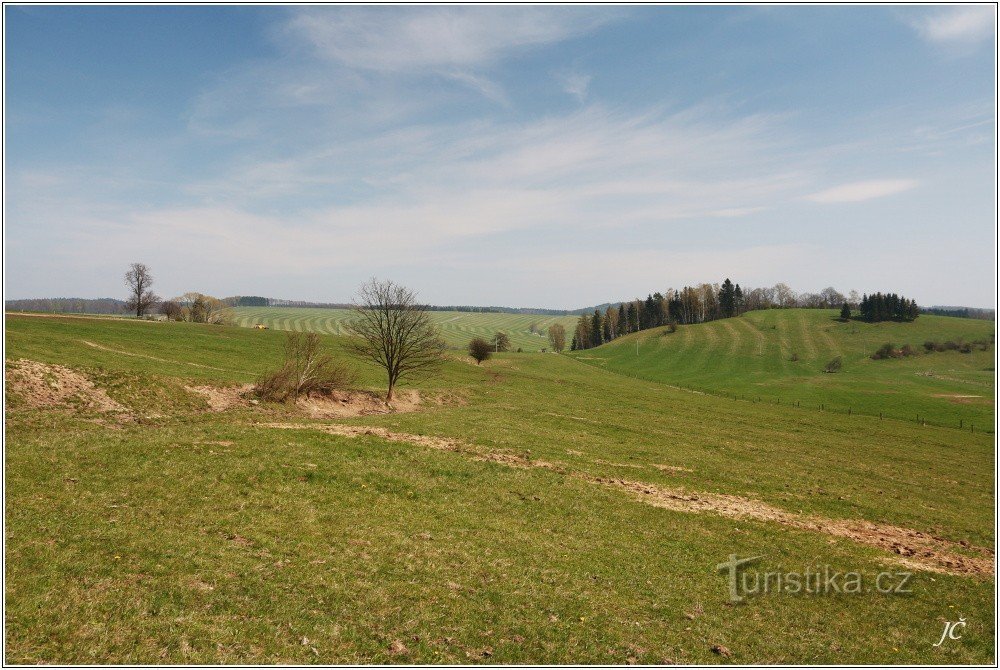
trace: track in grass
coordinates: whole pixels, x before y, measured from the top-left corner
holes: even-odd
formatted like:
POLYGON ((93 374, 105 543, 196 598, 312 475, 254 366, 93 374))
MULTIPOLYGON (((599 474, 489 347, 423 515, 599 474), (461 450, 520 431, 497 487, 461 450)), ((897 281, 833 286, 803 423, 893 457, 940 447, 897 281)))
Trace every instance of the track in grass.
MULTIPOLYGON (((428 313, 432 322, 438 326, 445 341, 451 348, 464 349, 472 338, 479 337, 490 340, 498 331, 508 333, 512 348, 536 353, 549 346, 547 330, 550 325, 560 322, 570 334, 578 317, 570 316, 565 317, 530 314, 518 314, 440 311, 428 313)), ((274 330, 288 330, 302 332, 315 332, 341 336, 349 334, 348 323, 352 317, 350 310, 338 309, 278 307, 263 308, 253 307, 236 308, 236 320, 238 325, 250 327, 260 324, 274 330)))

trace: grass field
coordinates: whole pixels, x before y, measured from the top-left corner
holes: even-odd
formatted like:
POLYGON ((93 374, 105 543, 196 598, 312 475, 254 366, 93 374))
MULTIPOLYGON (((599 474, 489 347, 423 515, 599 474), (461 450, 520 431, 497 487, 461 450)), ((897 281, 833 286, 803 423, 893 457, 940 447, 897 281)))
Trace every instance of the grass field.
MULTIPOLYGON (((507 333, 511 342, 512 349, 522 348, 525 352, 536 352, 549 347, 546 328, 555 323, 562 323, 569 333, 575 325, 577 317, 562 317, 526 314, 488 313, 434 311, 429 313, 431 321, 439 327, 442 336, 449 347, 463 350, 472 338, 479 337, 490 340, 498 330, 507 333), (537 334, 530 331, 531 324, 536 325, 537 334)), ((250 327, 261 323, 272 329, 316 332, 335 335, 348 335, 346 324, 353 317, 349 309, 272 307, 266 308, 240 307, 235 309, 237 325, 250 327)))
MULTIPOLYGON (((585 365, 569 356, 505 354, 476 367, 455 352, 440 374, 411 386, 427 398, 419 411, 330 420, 310 419, 293 406, 243 405, 215 412, 189 386, 244 384, 279 361, 283 333, 230 327, 7 315, 7 370, 23 358, 80 372, 122 409, 100 412, 79 401, 39 407, 8 382, 6 401, 6 662, 11 663, 994 663, 994 456, 992 435, 891 420, 737 402, 585 365), (730 555, 761 556, 761 570, 792 571, 822 565, 871 577, 882 571, 915 571, 909 594, 764 594, 733 605, 717 565, 730 555), (944 623, 964 617, 964 637, 934 648, 944 623)), ((379 388, 378 371, 356 362, 362 386, 379 388)), ((324 336, 332 352, 343 352, 343 337, 324 336)), ((813 335, 816 362, 824 348, 813 335)))
POLYGON ((624 374, 713 393, 788 405, 794 404, 836 412, 887 416, 968 429, 992 430, 994 413, 994 346, 967 354, 954 351, 924 354, 923 341, 991 340, 995 330, 994 322, 924 315, 910 323, 883 323, 839 322, 837 310, 795 310, 752 311, 741 317, 679 327, 675 334, 657 328, 621 338, 601 347, 571 354, 580 361, 624 374), (887 341, 899 347, 910 343, 920 354, 904 359, 871 360, 872 352, 887 341), (844 361, 841 371, 831 374, 824 371, 826 364, 838 355, 844 361))

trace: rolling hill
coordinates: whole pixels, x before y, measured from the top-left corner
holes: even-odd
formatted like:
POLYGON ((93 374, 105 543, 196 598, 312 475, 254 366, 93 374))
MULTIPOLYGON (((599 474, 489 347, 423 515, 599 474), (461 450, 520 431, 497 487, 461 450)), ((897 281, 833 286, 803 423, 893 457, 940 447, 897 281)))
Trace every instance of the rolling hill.
POLYGON ((739 317, 680 327, 672 334, 663 327, 629 335, 597 348, 570 353, 576 360, 619 373, 714 394, 787 406, 795 404, 840 413, 879 415, 969 429, 973 423, 978 429, 992 430, 994 411, 994 347, 974 347, 970 354, 953 351, 925 353, 924 341, 992 341, 995 329, 994 322, 925 315, 910 323, 886 322, 871 324, 856 321, 840 322, 837 310, 788 309, 750 312, 739 317), (899 347, 909 343, 918 353, 914 357, 871 360, 870 355, 886 341, 899 347), (841 356, 842 368, 833 374, 824 371, 828 362, 841 356))
MULTIPOLYGON (((546 335, 547 327, 554 323, 562 323, 570 332, 578 317, 525 314, 462 312, 456 311, 431 311, 428 318, 440 328, 442 336, 450 348, 464 349, 472 338, 479 337, 490 340, 497 331, 507 332, 513 349, 521 348, 527 352, 537 352, 550 346, 546 335), (530 328, 534 323, 537 332, 532 332, 530 328)), ((351 319, 351 310, 325 308, 264 307, 239 307, 235 310, 237 325, 251 327, 259 323, 277 330, 307 331, 338 335, 347 335, 346 323, 351 319)))

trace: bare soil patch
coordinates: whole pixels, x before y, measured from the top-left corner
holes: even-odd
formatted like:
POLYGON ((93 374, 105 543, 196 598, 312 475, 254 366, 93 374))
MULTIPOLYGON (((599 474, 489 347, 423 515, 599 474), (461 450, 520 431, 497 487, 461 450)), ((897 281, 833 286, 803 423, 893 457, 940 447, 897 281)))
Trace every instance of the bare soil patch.
POLYGON ((597 477, 568 471, 563 464, 531 459, 511 452, 490 451, 452 438, 396 432, 381 427, 328 424, 304 424, 270 423, 265 427, 290 429, 311 429, 346 437, 375 436, 393 442, 403 442, 471 456, 474 460, 492 462, 516 468, 545 468, 583 480, 627 491, 644 503, 674 511, 717 514, 725 517, 750 519, 777 523, 798 529, 821 533, 882 549, 894 555, 898 562, 913 568, 946 574, 988 576, 994 574, 994 552, 990 549, 952 541, 912 529, 860 520, 829 519, 790 512, 761 501, 727 494, 689 492, 681 489, 667 489, 636 481, 597 477))
POLYGON ((83 374, 61 365, 46 364, 26 359, 21 359, 7 363, 5 373, 8 390, 32 407, 56 407, 79 408, 101 412, 126 413, 127 409, 109 397, 104 390, 96 386, 83 374))
POLYGON ((312 418, 339 418, 392 413, 411 412, 419 409, 422 402, 419 392, 412 390, 398 393, 391 403, 386 403, 383 397, 376 393, 368 391, 337 391, 324 395, 315 395, 298 399, 297 406, 312 418))
POLYGON ((994 568, 993 552, 989 549, 952 541, 915 530, 861 520, 828 519, 792 513, 759 501, 732 495, 709 493, 692 493, 681 490, 665 489, 643 483, 618 479, 593 478, 595 482, 624 489, 638 495, 646 503, 675 511, 692 512, 709 512, 728 517, 769 521, 800 529, 818 532, 880 548, 898 556, 902 562, 913 567, 946 574, 992 575, 994 568))
POLYGON ((969 404, 974 403, 983 398, 985 396, 979 395, 957 394, 932 394, 932 397, 939 398, 943 398, 957 404, 969 404))
POLYGON ((251 405, 253 384, 240 385, 242 386, 228 387, 202 386, 185 386, 186 390, 203 397, 207 402, 211 411, 219 412, 251 405))

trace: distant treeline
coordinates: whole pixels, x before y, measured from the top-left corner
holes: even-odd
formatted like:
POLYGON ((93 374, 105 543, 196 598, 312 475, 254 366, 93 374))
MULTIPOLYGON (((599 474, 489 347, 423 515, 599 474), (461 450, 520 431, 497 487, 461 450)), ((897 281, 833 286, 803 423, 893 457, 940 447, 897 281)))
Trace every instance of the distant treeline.
MULTIPOLYGON (((343 309, 350 308, 351 304, 343 303, 303 301, 269 298, 258 296, 239 296, 222 299, 233 306, 318 308, 335 309, 343 309)), ((544 315, 563 316, 574 313, 567 310, 558 310, 538 308, 520 308, 497 306, 487 306, 448 305, 444 306, 426 306, 427 311, 454 311, 459 312, 482 313, 535 314, 544 315)))
POLYGON ((839 308, 843 318, 851 318, 852 310, 860 310, 862 319, 872 321, 895 319, 912 321, 920 312, 915 302, 891 293, 860 296, 853 290, 847 297, 831 286, 817 293, 796 293, 783 282, 771 287, 744 289, 727 278, 720 284, 703 284, 649 294, 646 298, 595 309, 591 312, 581 315, 573 334, 571 349, 586 349, 599 346, 620 336, 646 329, 667 326, 672 331, 679 324, 701 323, 740 315, 748 311, 791 307, 826 309, 839 308))
POLYGON ((105 314, 120 314, 124 311, 125 303, 122 299, 106 298, 90 299, 80 298, 39 298, 29 299, 5 300, 5 311, 22 311, 68 313, 105 314))
POLYGON ((921 313, 940 316, 987 320, 995 320, 995 310, 991 309, 960 307, 952 306, 936 306, 927 308, 921 308, 921 313))

